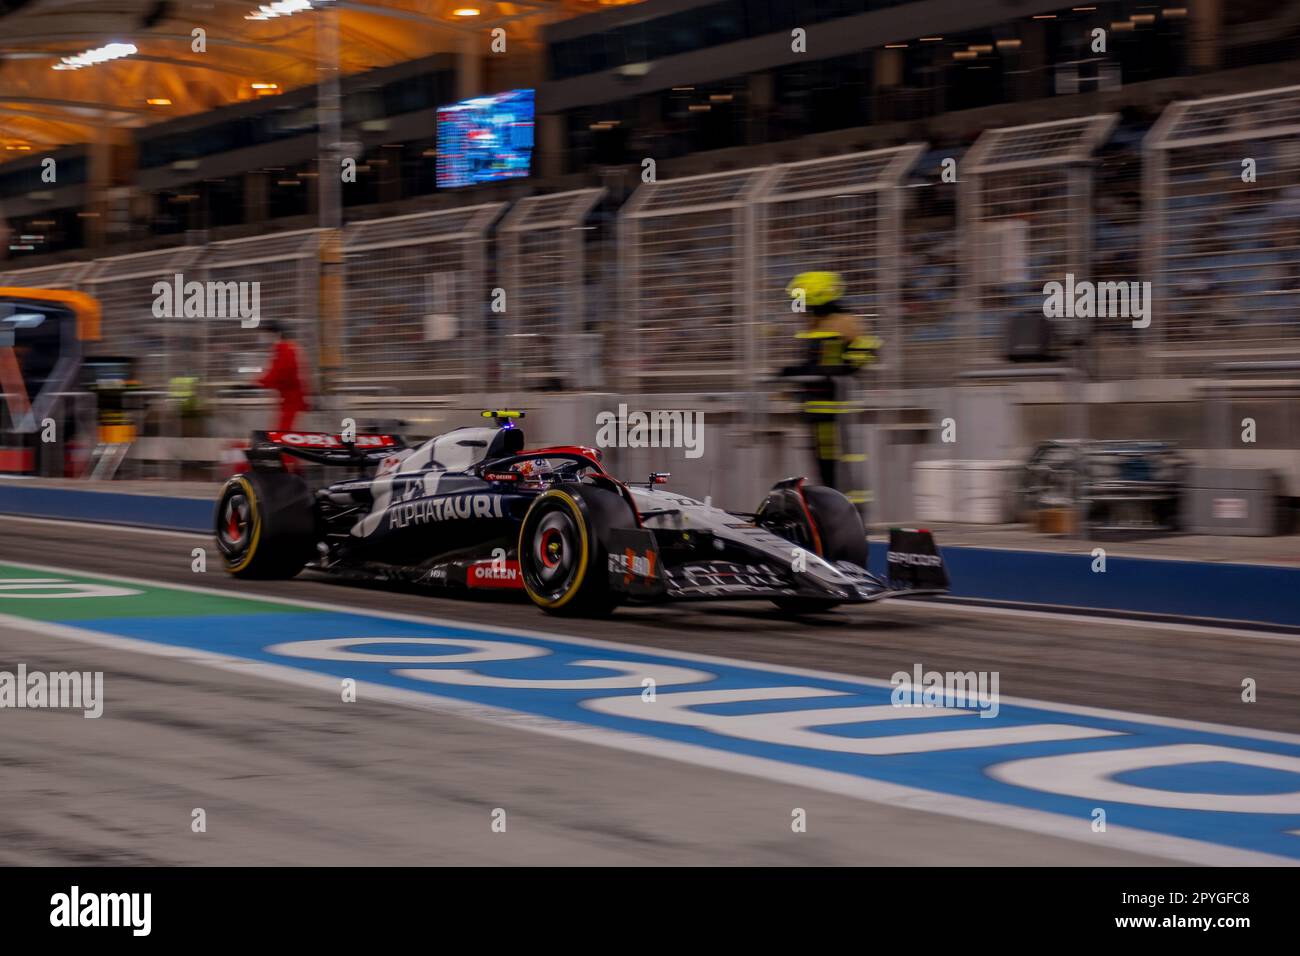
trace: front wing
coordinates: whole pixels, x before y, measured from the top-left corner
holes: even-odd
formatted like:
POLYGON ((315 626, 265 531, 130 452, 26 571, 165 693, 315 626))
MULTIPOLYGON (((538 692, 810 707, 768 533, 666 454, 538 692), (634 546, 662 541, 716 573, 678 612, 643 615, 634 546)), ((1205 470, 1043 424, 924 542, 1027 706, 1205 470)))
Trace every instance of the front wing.
POLYGON ((713 533, 695 534, 688 549, 675 540, 676 533, 637 529, 611 532, 607 571, 612 589, 646 601, 763 599, 797 597, 849 603, 866 603, 897 596, 946 594, 949 584, 946 568, 929 531, 893 528, 887 560, 888 576, 883 578, 849 562, 828 563, 796 548, 755 548, 751 541, 730 539, 713 533))

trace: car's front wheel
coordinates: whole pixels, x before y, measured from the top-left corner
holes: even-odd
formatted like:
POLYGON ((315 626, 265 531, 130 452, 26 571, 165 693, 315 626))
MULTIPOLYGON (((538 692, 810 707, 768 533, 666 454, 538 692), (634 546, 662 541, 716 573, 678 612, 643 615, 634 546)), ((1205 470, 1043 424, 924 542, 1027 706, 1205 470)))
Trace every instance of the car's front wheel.
POLYGON ((612 528, 627 525, 635 520, 626 504, 617 494, 603 489, 574 484, 555 487, 536 498, 522 523, 518 551, 521 575, 526 593, 537 606, 550 613, 589 616, 608 616, 621 602, 623 596, 610 588, 605 534, 612 528))
MULTIPOLYGON (((808 485, 800 480, 782 482, 773 488, 759 509, 759 523, 776 534, 817 554, 832 563, 847 561, 861 567, 866 567, 868 552, 865 530, 857 510, 843 494, 829 487, 808 485)), ((842 603, 835 600, 800 596, 773 598, 773 603, 785 614, 802 614, 829 611, 842 603)))

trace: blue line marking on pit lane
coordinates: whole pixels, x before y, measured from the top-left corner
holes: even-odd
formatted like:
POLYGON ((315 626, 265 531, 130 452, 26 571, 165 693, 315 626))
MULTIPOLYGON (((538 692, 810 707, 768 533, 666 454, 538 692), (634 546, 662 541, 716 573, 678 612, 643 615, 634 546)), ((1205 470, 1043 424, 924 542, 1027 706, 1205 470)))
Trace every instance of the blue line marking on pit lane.
POLYGON ((1279 793, 1287 793, 1297 786, 1296 775, 1285 771, 1220 762, 1202 762, 1161 767, 1153 767, 1121 772, 1114 775, 1116 780, 1138 786, 1173 792, 1210 792, 1245 795, 1279 793))
POLYGON ((937 792, 1071 817, 1086 834, 1096 807, 1105 808, 1108 824, 1300 859, 1300 840, 1286 831, 1300 829, 1300 773, 1238 764, 1230 755, 1171 766, 1127 769, 1108 779, 1174 796, 1221 794, 1235 801, 1267 799, 1267 795, 1290 795, 1286 812, 1246 812, 1218 809, 1177 809, 1079 793, 1065 794, 1002 782, 986 772, 995 765, 1034 757, 1109 753, 1140 748, 1195 744, 1275 755, 1300 764, 1300 744, 1152 724, 1137 716, 1096 717, 1037 707, 1002 704, 995 719, 966 715, 910 717, 900 708, 898 718, 833 724, 836 709, 890 704, 892 688, 855 681, 793 675, 759 665, 702 662, 655 650, 603 648, 489 628, 468 628, 339 612, 307 610, 231 616, 68 620, 69 626, 168 645, 186 647, 553 718, 937 792), (958 730, 976 732, 1048 724, 1113 732, 1109 736, 1013 743, 884 755, 867 755, 726 735, 708 729, 651 719, 656 703, 645 703, 645 718, 602 713, 581 704, 596 698, 641 696, 641 689, 540 689, 452 684, 399 676, 395 668, 431 672, 447 668, 500 678, 539 680, 580 679, 611 675, 614 671, 574 666, 574 662, 593 659, 678 667, 715 675, 702 683, 657 686, 660 703, 674 693, 782 687, 819 688, 844 695, 808 699, 741 701, 700 705, 697 712, 729 716, 820 711, 829 722, 812 729, 830 745, 853 746, 855 741, 958 730), (376 643, 353 648, 356 660, 309 659, 270 652, 270 647, 291 642, 385 637, 490 640, 545 649, 543 656, 476 663, 440 664, 438 658, 463 652, 465 648, 376 643), (367 660, 362 653, 419 656, 421 661, 401 664, 367 660))

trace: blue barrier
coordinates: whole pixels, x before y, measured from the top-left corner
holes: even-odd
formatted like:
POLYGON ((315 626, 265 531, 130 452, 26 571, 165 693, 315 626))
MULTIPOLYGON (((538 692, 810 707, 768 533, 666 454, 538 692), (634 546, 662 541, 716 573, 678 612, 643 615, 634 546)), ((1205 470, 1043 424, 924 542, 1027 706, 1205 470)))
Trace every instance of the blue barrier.
MULTIPOLYGON (((1300 626, 1300 568, 1107 556, 1104 572, 1094 572, 1091 546, 1081 543, 1078 554, 945 546, 939 545, 950 573, 953 597, 1185 617, 1202 617, 1294 626, 1300 626)), ((870 551, 871 570, 884 575, 887 545, 873 542, 870 551)))
POLYGON ((35 486, 16 481, 2 481, 0 485, 0 514, 66 519, 171 530, 208 532, 213 528, 214 500, 170 497, 35 486))

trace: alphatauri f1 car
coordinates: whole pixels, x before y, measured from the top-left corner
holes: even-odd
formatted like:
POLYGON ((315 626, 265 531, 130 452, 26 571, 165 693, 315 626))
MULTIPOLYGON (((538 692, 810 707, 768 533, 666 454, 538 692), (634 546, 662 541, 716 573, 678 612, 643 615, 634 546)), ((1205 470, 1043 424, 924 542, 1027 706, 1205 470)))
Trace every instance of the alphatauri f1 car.
POLYGON ((947 590, 947 572, 929 531, 893 529, 885 579, 867 571, 867 537, 855 507, 839 492, 794 478, 776 483, 755 513, 730 512, 665 489, 666 473, 655 473, 642 483, 624 483, 605 472, 599 450, 578 445, 526 449, 517 411, 491 411, 492 425, 457 428, 410 449, 397 435, 255 432, 246 455, 250 467, 226 481, 216 508, 216 538, 227 572, 245 578, 291 578, 304 568, 462 589, 519 589, 546 612, 603 615, 623 603, 697 599, 767 598, 787 613, 802 613, 907 594, 935 594, 947 590), (345 479, 314 490, 285 464, 285 455, 351 470, 345 479))

